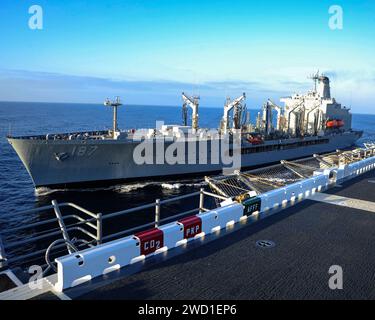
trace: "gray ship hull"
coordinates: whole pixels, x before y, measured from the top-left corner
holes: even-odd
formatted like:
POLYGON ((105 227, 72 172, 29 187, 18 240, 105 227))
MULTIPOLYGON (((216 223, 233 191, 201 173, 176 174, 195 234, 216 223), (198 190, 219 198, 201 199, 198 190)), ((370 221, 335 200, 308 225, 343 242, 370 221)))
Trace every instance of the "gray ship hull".
MULTIPOLYGON (((137 181, 154 179, 162 177, 169 179, 178 179, 184 176, 197 176, 209 173, 221 172, 225 165, 221 163, 217 164, 197 162, 197 164, 145 164, 139 165, 134 162, 133 155, 134 148, 140 143, 126 140, 50 140, 23 138, 11 138, 7 139, 17 153, 31 177, 36 187, 61 187, 88 186, 100 184, 110 184, 125 181, 137 181), (57 159, 56 155, 62 155, 61 159, 57 159)), ((245 151, 241 156, 241 167, 245 168, 261 166, 283 160, 287 160, 310 156, 316 153, 324 153, 346 148, 352 146, 362 133, 353 131, 321 137, 313 137, 302 139, 293 139, 283 140, 280 148, 280 141, 267 142, 262 146, 242 145, 245 151), (316 144, 302 144, 301 141, 317 140, 321 141, 316 144), (260 148, 256 153, 252 148, 260 148)), ((199 153, 195 158, 199 159, 199 153)))

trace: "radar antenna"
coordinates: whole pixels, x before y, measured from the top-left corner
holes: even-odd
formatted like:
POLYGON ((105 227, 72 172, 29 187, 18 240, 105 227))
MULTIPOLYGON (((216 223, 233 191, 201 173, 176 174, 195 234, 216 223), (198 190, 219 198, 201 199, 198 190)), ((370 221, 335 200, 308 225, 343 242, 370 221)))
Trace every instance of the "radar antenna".
POLYGON ((317 82, 319 79, 319 71, 318 69, 317 73, 310 76, 309 79, 312 79, 314 82, 314 92, 317 92, 317 82))
POLYGON ((112 138, 115 139, 116 137, 116 132, 118 132, 117 119, 117 108, 122 105, 121 101, 119 96, 118 96, 112 101, 108 98, 104 101, 104 105, 109 107, 113 107, 113 121, 112 138))

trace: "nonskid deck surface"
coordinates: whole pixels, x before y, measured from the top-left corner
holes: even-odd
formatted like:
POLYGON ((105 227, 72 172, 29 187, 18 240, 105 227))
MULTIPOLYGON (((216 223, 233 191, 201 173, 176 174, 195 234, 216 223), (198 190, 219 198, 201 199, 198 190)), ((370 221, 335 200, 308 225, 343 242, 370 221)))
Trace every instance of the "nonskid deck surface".
MULTIPOLYGON (((223 231, 219 240, 201 242, 178 252, 168 252, 164 258, 148 262, 142 267, 135 268, 129 272, 121 272, 106 280, 101 279, 89 285, 69 289, 64 294, 75 299, 375 299, 375 289, 373 280, 375 255, 372 244, 375 240, 375 212, 346 207, 319 201, 322 198, 315 200, 307 200, 293 207, 230 232, 223 231), (344 290, 331 290, 328 285, 329 277, 328 269, 334 264, 343 267, 344 283, 344 290), (276 245, 272 248, 260 248, 255 245, 258 240, 272 240, 276 245)), ((375 193, 374 172, 370 172, 329 191, 329 193, 361 200, 372 200, 375 193)))

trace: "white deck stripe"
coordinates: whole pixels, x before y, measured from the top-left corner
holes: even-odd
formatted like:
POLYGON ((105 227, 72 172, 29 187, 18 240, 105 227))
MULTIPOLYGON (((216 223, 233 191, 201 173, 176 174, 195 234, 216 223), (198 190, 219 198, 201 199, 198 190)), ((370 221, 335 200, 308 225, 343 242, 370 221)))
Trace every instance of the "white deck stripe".
POLYGON ((344 197, 335 195, 321 193, 317 193, 309 199, 330 204, 341 206, 362 210, 375 213, 375 203, 373 202, 362 200, 344 197))
POLYGON ((16 286, 22 286, 23 284, 16 276, 13 272, 9 270, 5 270, 5 271, 0 273, 1 274, 7 274, 8 276, 16 286))
POLYGON ((29 284, 22 284, 22 285, 4 292, 0 293, 0 300, 27 300, 48 292, 51 292, 56 295, 59 299, 64 300, 72 300, 68 296, 63 293, 55 292, 53 284, 55 282, 56 274, 51 276, 40 279, 41 284, 41 288, 30 289, 29 284))

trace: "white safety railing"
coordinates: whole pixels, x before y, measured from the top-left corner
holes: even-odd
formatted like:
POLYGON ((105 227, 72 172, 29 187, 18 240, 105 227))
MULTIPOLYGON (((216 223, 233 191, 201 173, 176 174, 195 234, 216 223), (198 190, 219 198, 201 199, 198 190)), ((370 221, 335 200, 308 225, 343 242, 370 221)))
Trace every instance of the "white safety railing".
MULTIPOLYGON (((58 267, 58 280, 56 284, 56 289, 61 291, 123 267, 164 251, 175 247, 206 234, 212 233, 235 224, 245 218, 244 207, 241 203, 229 201, 229 205, 211 210, 205 210, 201 207, 199 214, 152 229, 118 240, 113 241, 56 259, 58 267)), ((310 197, 317 192, 321 192, 338 183, 355 177, 375 168, 375 157, 374 156, 349 164, 327 169, 315 171, 313 177, 259 195, 260 205, 259 214, 275 209, 279 210, 295 204, 310 197)), ((220 196, 221 200, 226 199, 220 196)))
MULTIPOLYGON (((46 253, 46 271, 57 270, 58 278, 56 288, 61 291, 164 251, 172 249, 185 243, 233 225, 255 213, 276 212, 309 198, 316 192, 321 192, 334 185, 355 177, 375 168, 375 149, 360 151, 351 157, 353 162, 349 164, 334 166, 330 165, 327 169, 313 169, 305 176, 309 177, 290 184, 283 185, 262 193, 249 190, 248 195, 243 198, 224 196, 208 192, 203 189, 197 192, 165 200, 157 200, 153 203, 108 214, 94 213, 72 203, 58 203, 54 200, 52 205, 26 211, 16 214, 32 214, 50 210, 55 214, 55 218, 42 214, 46 218, 28 224, 13 227, 0 231, 4 246, 0 246, 0 268, 6 264, 11 265, 27 261, 32 261, 46 253), (154 221, 135 227, 125 229, 103 236, 103 225, 112 223, 114 218, 123 217, 153 208, 154 214, 154 221), (197 206, 190 210, 166 217, 162 217, 167 210, 163 207, 182 200, 192 201, 196 198, 197 206), (47 248, 42 248, 17 256, 5 257, 5 251, 15 249, 21 246, 47 242, 54 240, 47 248), (26 232, 38 230, 39 226, 42 230, 27 238, 8 241, 7 236, 19 232, 26 232), (215 199, 213 209, 205 208, 206 198, 215 199), (56 259, 57 269, 51 262, 49 255, 53 248, 56 259), (66 208, 77 211, 78 213, 63 214, 66 208), (83 236, 79 239, 71 237, 71 232, 83 236)), ((305 165, 296 166, 289 162, 293 171, 305 165)), ((7 215, 2 215, 0 219, 6 219, 7 215)))
MULTIPOLYGON (((137 262, 145 258, 175 247, 181 245, 187 241, 184 225, 178 222, 174 222, 157 229, 152 229, 146 233, 129 236, 123 239, 113 241, 59 258, 55 260, 58 266, 58 280, 56 286, 56 290, 61 291, 97 277, 119 269, 130 264, 137 262)), ((209 234, 226 227, 239 221, 243 215, 243 205, 236 203, 232 205, 196 215, 200 219, 202 224, 201 231, 196 237, 206 234, 209 234)))

